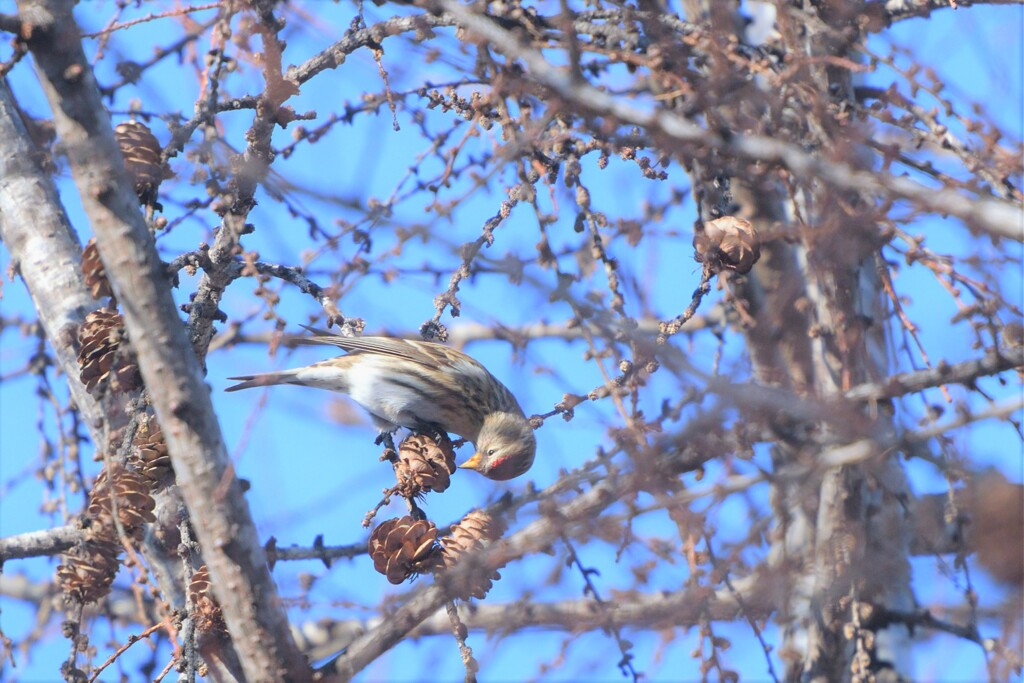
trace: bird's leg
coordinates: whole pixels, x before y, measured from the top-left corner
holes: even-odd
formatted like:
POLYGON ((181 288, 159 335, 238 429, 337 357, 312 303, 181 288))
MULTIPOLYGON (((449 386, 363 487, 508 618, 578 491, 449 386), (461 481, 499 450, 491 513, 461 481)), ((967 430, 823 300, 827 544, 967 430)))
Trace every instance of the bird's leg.
MULTIPOLYGON (((413 495, 404 492, 403 476, 399 467, 399 461, 398 452, 395 446, 392 433, 388 431, 381 431, 375 441, 376 445, 384 445, 384 451, 380 460, 390 462, 394 468, 399 484, 392 490, 402 496, 406 503, 411 517, 417 521, 426 519, 426 515, 418 506, 413 495)), ((368 515, 367 522, 372 519, 372 515, 368 515)), ((381 502, 386 505, 387 497, 381 502)))
POLYGON ((375 445, 384 445, 387 449, 397 452, 393 439, 393 435, 391 431, 385 430, 381 430, 375 440, 375 445))
POLYGON ((387 460, 393 463, 397 462, 398 452, 393 439, 393 434, 389 431, 381 431, 375 441, 375 445, 384 445, 384 451, 381 457, 382 460, 387 460))
POLYGON ((447 444, 451 444, 452 442, 447 432, 436 424, 431 423, 424 425, 416 431, 431 438, 434 442, 440 446, 447 444))

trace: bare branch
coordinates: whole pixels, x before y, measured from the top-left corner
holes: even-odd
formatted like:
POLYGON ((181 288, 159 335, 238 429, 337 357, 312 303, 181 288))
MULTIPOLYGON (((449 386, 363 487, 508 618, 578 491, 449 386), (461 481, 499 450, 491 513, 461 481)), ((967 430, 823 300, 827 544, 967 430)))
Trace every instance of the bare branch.
POLYGON ((1024 0, 958 0, 954 2, 947 0, 887 0, 884 4, 887 18, 892 22, 919 17, 928 17, 934 10, 964 8, 981 5, 1023 4, 1024 0))
POLYGON ((104 423, 105 410, 77 378, 76 332, 87 311, 97 307, 84 283, 81 267, 81 246, 61 206, 51 179, 38 162, 38 151, 33 147, 6 82, 0 80, 0 144, 3 148, 0 158, 0 236, 11 254, 13 267, 23 279, 62 368, 69 375, 68 384, 76 403, 90 425, 104 423))
POLYGON ((692 144, 751 161, 782 165, 798 177, 808 180, 818 179, 829 183, 839 189, 870 194, 877 198, 900 198, 909 200, 932 212, 957 216, 972 230, 1020 242, 1024 240, 1024 226, 1020 220, 1021 207, 1001 200, 965 196, 949 189, 937 191, 906 178, 859 170, 847 164, 806 153, 798 146, 780 139, 754 135, 731 134, 727 139, 670 111, 640 109, 573 76, 548 62, 541 53, 521 44, 514 34, 501 28, 496 22, 453 0, 427 0, 427 4, 438 8, 454 17, 460 24, 507 56, 523 60, 527 66, 526 75, 576 107, 594 115, 611 117, 623 123, 641 127, 682 143, 692 144))
POLYGON ((83 532, 77 525, 67 525, 50 529, 19 534, 0 539, 0 567, 8 560, 42 556, 47 556, 62 553, 83 539, 83 532))
POLYGON ((1003 403, 993 405, 984 410, 974 411, 966 411, 952 419, 945 422, 936 424, 911 433, 905 437, 909 441, 924 441, 945 434, 969 424, 989 419, 1004 420, 1024 409, 1024 398, 1003 403))
POLYGON ((55 0, 26 0, 19 5, 24 15, 31 15, 34 30, 29 45, 35 57, 42 85, 55 115, 55 125, 68 150, 68 156, 86 213, 92 222, 108 278, 123 305, 126 325, 139 359, 139 364, 167 441, 177 479, 190 513, 242 664, 250 681, 280 681, 282 671, 299 681, 308 677, 308 667, 292 641, 241 487, 232 471, 198 361, 184 333, 150 234, 138 210, 132 182, 128 178, 71 12, 72 3, 55 0))
POLYGON ((265 545, 265 550, 271 571, 278 561, 295 561, 315 559, 320 560, 329 568, 333 560, 340 559, 350 559, 367 554, 367 541, 338 546, 325 546, 321 535, 317 539, 311 547, 293 545, 286 547, 278 547, 274 538, 269 539, 265 545))
MULTIPOLYGON (((205 246, 197 250, 181 254, 164 266, 168 276, 176 281, 178 271, 186 268, 199 269, 206 271, 220 271, 226 277, 232 279, 245 276, 258 274, 277 278, 295 285, 300 291, 313 297, 323 308, 327 316, 329 326, 345 324, 345 319, 335 301, 326 290, 305 276, 299 268, 257 261, 250 263, 240 260, 228 261, 216 267, 209 255, 209 248, 205 246)), ((351 324, 359 324, 358 320, 351 324)))
POLYGON ((857 401, 881 400, 906 395, 946 384, 968 384, 981 377, 993 375, 1012 369, 1024 367, 1024 347, 991 352, 982 358, 952 365, 941 363, 933 368, 891 376, 881 383, 864 384, 853 388, 845 393, 845 398, 857 401))
POLYGON ((287 78, 299 84, 304 83, 322 71, 336 68, 344 63, 346 56, 362 48, 379 43, 385 38, 413 31, 424 31, 434 27, 451 26, 455 24, 451 18, 425 14, 411 17, 396 17, 369 27, 349 31, 343 38, 297 67, 290 68, 286 74, 287 78))

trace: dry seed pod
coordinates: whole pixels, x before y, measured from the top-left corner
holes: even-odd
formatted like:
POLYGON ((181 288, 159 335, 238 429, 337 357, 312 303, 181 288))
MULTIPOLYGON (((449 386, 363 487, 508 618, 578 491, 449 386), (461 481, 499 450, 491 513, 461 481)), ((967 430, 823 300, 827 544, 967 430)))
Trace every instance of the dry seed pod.
POLYGON ((150 492, 149 483, 145 477, 137 473, 115 465, 112 477, 106 467, 97 479, 89 498, 87 513, 92 519, 94 523, 90 530, 93 536, 102 536, 112 540, 116 538, 117 531, 113 519, 114 504, 115 500, 118 518, 125 533, 136 540, 141 540, 145 523, 155 522, 155 502, 150 492))
POLYGON ((406 495, 416 495, 422 492, 442 492, 449 487, 451 475, 456 471, 455 456, 451 443, 446 435, 441 435, 437 440, 424 434, 414 434, 405 439, 398 447, 398 461, 396 465, 396 473, 399 478, 399 483, 407 485, 410 490, 406 491, 406 495))
POLYGON ((95 238, 89 240, 82 254, 82 268, 86 285, 89 287, 93 299, 99 299, 114 296, 109 282, 106 277, 105 270, 96 245, 95 238))
POLYGON ((72 549, 64 557, 65 562, 57 567, 57 579, 64 593, 82 604, 97 602, 108 594, 118 570, 118 554, 120 549, 115 543, 107 541, 88 541, 72 549))
POLYGON ((425 520, 414 520, 408 515, 398 519, 387 520, 375 528, 371 535, 369 543, 369 551, 376 570, 387 577, 392 584, 399 584, 411 576, 428 568, 426 564, 436 550, 437 529, 432 522, 425 520))
POLYGON ((129 391, 141 387, 141 377, 135 360, 135 356, 128 343, 122 317, 115 311, 108 309, 100 309, 89 313, 78 331, 79 342, 78 361, 81 367, 80 378, 90 392, 109 381, 109 387, 114 391, 129 391))
POLYGON ((449 536, 445 537, 445 541, 450 539, 465 548, 479 547, 497 540, 501 537, 505 530, 505 525, 501 520, 493 517, 488 513, 482 510, 474 510, 469 513, 458 523, 452 526, 449 536))
MULTIPOLYGON (((435 563, 439 570, 449 569, 457 564, 468 555, 474 553, 500 538, 506 529, 503 523, 482 510, 476 510, 469 513, 458 523, 452 526, 449 535, 441 539, 441 552, 435 563)), ((500 579, 500 575, 496 570, 485 574, 476 571, 459 588, 455 596, 464 599, 471 597, 482 599, 491 588, 494 580, 500 579)))
POLYGON ((147 126, 139 122, 129 121, 117 125, 114 130, 115 138, 120 148, 125 161, 125 166, 134 183, 136 193, 142 203, 148 203, 156 197, 158 186, 167 174, 165 167, 161 160, 161 146, 147 126))
POLYGON ((192 616, 195 621, 197 630, 202 633, 217 632, 226 633, 226 626, 223 619, 222 611, 214 595, 207 565, 203 564, 193 575, 188 588, 188 594, 192 607, 192 616))
POLYGON ((732 216, 726 216, 704 223, 702 228, 698 228, 692 241, 695 251, 694 258, 699 262, 708 264, 713 272, 717 273, 724 269, 743 274, 749 272, 760 256, 760 240, 754 227, 749 221, 732 216))
POLYGON ((159 424, 153 414, 142 417, 133 442, 133 450, 130 461, 149 482, 151 490, 157 490, 172 472, 171 465, 166 442, 159 424))

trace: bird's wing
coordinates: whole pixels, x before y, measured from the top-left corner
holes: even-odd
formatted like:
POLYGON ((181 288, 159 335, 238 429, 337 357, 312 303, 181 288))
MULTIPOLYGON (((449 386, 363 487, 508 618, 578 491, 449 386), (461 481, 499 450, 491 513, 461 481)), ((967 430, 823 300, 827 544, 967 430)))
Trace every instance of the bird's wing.
POLYGON ((294 343, 314 345, 332 345, 350 352, 372 353, 400 358, 431 367, 449 365, 458 358, 463 357, 476 364, 472 359, 459 352, 439 344, 387 337, 343 337, 310 327, 302 326, 314 334, 314 336, 293 339, 294 343))

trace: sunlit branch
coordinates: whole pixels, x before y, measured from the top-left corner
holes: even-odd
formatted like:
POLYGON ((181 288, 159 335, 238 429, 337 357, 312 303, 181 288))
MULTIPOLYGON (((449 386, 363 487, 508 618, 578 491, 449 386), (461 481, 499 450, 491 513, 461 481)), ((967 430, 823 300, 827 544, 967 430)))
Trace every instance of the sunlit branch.
POLYGON ((856 401, 871 401, 898 397, 947 384, 967 384, 981 377, 994 375, 1011 369, 1024 367, 1024 347, 990 352, 984 357, 955 364, 941 363, 932 368, 894 375, 879 383, 865 384, 852 388, 844 394, 845 398, 856 401))
POLYGON ((65 551, 84 539, 84 532, 76 525, 66 525, 60 527, 39 531, 28 532, 11 536, 0 538, 0 567, 8 560, 40 556, 56 555, 65 551))
POLYGON ((829 160, 808 153, 796 145, 777 138, 732 133, 726 138, 666 110, 643 110, 555 67, 539 52, 523 45, 512 33, 503 29, 494 21, 453 0, 425 0, 425 4, 444 11, 473 33, 506 55, 523 61, 527 65, 526 75, 549 89, 558 96, 593 115, 613 117, 622 123, 656 131, 674 141, 711 149, 746 160, 780 165, 801 178, 823 180, 842 190, 867 193, 877 197, 907 199, 932 212, 953 215, 963 220, 970 229, 1018 241, 1024 241, 1024 229, 1020 228, 1020 206, 1000 200, 965 196, 950 190, 936 190, 906 178, 858 170, 842 162, 829 160))

